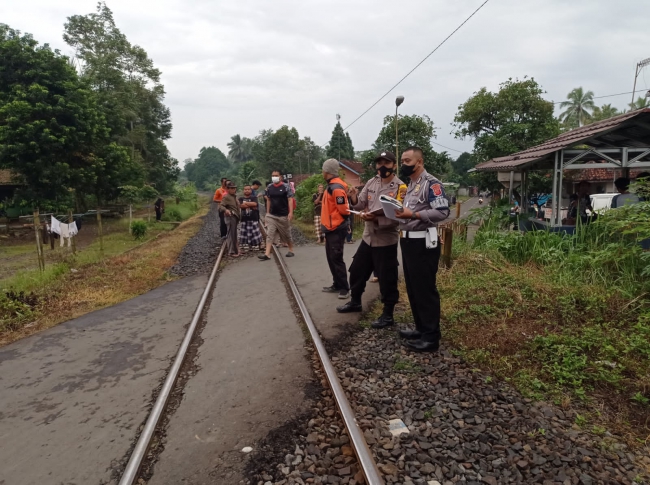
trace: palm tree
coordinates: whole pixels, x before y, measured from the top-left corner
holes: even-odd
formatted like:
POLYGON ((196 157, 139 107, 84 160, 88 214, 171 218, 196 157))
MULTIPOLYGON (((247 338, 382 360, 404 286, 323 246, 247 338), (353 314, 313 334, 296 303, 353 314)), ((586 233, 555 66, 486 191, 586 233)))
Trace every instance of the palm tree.
POLYGON ((647 98, 638 97, 636 101, 629 104, 630 109, 633 110, 641 109, 646 108, 650 108, 650 103, 647 98))
POLYGON ((251 140, 247 138, 243 138, 238 134, 231 137, 231 141, 227 145, 229 149, 228 156, 229 159, 234 162, 246 162, 252 158, 252 145, 251 140))
POLYGON ((604 120, 621 114, 618 109, 614 107, 610 104, 606 104, 600 107, 594 107, 592 115, 592 122, 604 120))
POLYGON ((569 126, 578 127, 585 125, 590 120, 592 116, 589 110, 593 110, 595 106, 593 100, 594 93, 591 91, 584 92, 582 87, 579 87, 572 90, 567 96, 567 101, 565 101, 560 104, 560 108, 566 108, 566 110, 560 114, 560 120, 569 126))

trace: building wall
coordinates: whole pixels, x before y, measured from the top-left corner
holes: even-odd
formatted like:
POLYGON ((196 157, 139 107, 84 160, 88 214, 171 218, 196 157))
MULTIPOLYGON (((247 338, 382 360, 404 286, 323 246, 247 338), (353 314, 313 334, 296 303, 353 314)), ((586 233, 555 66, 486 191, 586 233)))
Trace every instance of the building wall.
POLYGON ((341 171, 344 175, 344 181, 349 185, 358 186, 363 185, 359 176, 353 172, 343 167, 341 167, 341 171))

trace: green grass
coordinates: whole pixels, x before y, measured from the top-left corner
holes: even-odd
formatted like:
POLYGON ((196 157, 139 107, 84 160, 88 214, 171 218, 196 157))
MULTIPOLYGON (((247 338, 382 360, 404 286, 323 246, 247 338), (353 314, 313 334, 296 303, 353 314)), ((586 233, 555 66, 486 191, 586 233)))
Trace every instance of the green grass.
POLYGON ((590 416, 589 410, 605 409, 606 420, 633 428, 633 433, 648 434, 650 414, 650 303, 643 289, 646 282, 640 281, 623 289, 611 283, 603 284, 594 282, 593 273, 606 270, 602 268, 582 269, 593 274, 575 274, 572 279, 567 272, 577 270, 572 266, 559 267, 550 261, 541 266, 530 262, 512 263, 512 257, 487 244, 474 248, 456 242, 454 268, 439 275, 439 288, 441 292, 444 335, 456 350, 468 361, 511 383, 527 397, 564 403, 572 401, 588 409, 582 413, 590 416))

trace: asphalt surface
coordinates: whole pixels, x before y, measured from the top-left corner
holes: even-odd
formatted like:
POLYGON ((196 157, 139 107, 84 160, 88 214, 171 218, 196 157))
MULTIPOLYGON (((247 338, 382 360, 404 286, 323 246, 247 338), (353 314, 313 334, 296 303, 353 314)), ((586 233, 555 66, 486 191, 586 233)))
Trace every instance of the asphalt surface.
POLYGON ((0 485, 85 484, 114 484, 115 468, 128 451, 139 427, 146 418, 153 392, 164 377, 198 302, 207 277, 197 276, 167 284, 146 294, 114 306, 91 313, 0 348, 0 485))

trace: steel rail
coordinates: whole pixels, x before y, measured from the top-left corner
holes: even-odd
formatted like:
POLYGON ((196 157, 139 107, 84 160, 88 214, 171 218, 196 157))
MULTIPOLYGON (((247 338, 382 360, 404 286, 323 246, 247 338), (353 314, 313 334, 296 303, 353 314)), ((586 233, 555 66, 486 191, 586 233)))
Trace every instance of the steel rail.
POLYGON ((323 367, 345 425, 349 433, 351 442, 361 468, 365 476, 367 485, 385 485, 383 480, 360 428, 336 372, 330 360, 324 345, 306 306, 284 260, 281 256, 277 247, 273 246, 274 253, 288 283, 308 329, 323 367))
POLYGON ((120 480, 119 485, 132 485, 137 478, 143 460, 149 447, 156 428, 163 413, 174 386, 199 322, 202 313, 215 280, 226 246, 225 242, 222 246, 194 315, 168 374, 141 433, 120 480))

